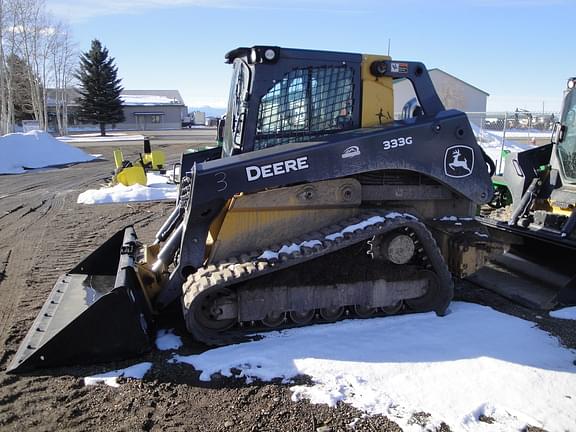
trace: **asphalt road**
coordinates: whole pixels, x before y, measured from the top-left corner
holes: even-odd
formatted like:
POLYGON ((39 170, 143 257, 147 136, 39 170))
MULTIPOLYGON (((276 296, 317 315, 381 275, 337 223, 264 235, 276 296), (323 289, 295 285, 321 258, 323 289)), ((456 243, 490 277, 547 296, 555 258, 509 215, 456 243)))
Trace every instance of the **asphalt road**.
POLYGON ((109 131, 105 140, 98 138, 93 141, 85 141, 94 136, 94 133, 76 134, 71 134, 72 140, 68 141, 69 144, 82 148, 105 147, 118 147, 143 146, 143 140, 139 139, 134 140, 130 137, 135 137, 144 136, 149 138, 152 147, 164 147, 170 145, 187 145, 192 148, 203 145, 211 145, 216 143, 216 128, 192 128, 190 129, 151 131, 125 131, 119 132, 113 131, 109 131), (118 137, 118 139, 113 138, 118 137))

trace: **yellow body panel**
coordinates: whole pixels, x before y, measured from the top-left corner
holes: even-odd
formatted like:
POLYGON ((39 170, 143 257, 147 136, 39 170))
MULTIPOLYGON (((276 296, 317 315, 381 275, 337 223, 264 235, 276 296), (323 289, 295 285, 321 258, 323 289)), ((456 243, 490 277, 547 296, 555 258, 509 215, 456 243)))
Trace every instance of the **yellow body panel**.
POLYGON ((118 149, 113 151, 114 160, 116 169, 120 168, 122 166, 123 158, 123 154, 121 150, 118 149))
POLYGON ((363 59, 361 72, 362 86, 362 116, 361 127, 375 127, 394 120, 393 80, 391 77, 376 77, 371 74, 370 69, 370 65, 375 61, 390 60, 389 56, 364 55, 363 59))
POLYGON ((359 211, 358 206, 349 208, 333 209, 283 210, 278 211, 262 210, 232 212, 228 213, 214 243, 211 247, 209 261, 211 263, 244 252, 248 252, 266 247, 276 243, 296 238, 304 234, 357 215, 359 211))
POLYGON ((361 201, 361 188, 356 179, 337 179, 303 185, 274 189, 246 195, 237 195, 229 202, 227 207, 211 226, 208 253, 210 263, 244 252, 248 252, 288 240, 297 238, 307 233, 330 225, 358 214, 361 201))
POLYGON ((151 165, 151 169, 156 170, 162 169, 165 165, 165 156, 164 152, 159 150, 155 150, 150 153, 144 153, 142 157, 145 165, 149 164, 151 165))
POLYGON ((554 214, 556 214, 570 217, 571 215, 574 210, 574 208, 564 208, 552 205, 551 206, 553 215, 554 214))
POLYGON ((142 166, 134 166, 122 169, 115 177, 117 182, 126 186, 130 186, 136 184, 147 186, 147 179, 146 174, 142 166))

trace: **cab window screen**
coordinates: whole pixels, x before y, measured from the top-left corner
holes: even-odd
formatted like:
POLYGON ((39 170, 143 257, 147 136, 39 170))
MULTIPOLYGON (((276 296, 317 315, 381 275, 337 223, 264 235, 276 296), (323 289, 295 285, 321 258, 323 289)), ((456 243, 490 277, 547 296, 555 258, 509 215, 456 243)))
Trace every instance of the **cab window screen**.
POLYGON ((566 98, 562 122, 566 129, 565 135, 563 141, 558 146, 559 155, 565 177, 571 182, 576 182, 576 91, 572 91, 566 98))
POLYGON ((292 142, 307 141, 316 137, 352 127, 353 87, 353 78, 354 70, 346 66, 336 66, 334 67, 315 67, 303 69, 296 69, 289 72, 262 97, 259 105, 258 122, 255 140, 255 149, 259 149, 292 142))

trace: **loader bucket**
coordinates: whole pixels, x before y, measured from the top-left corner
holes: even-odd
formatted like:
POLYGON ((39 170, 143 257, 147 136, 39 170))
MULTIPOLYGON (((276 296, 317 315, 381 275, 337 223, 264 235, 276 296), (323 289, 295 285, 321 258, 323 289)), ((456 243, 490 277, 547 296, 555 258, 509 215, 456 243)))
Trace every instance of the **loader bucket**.
POLYGON ((141 354, 151 349, 152 345, 151 313, 134 267, 134 257, 136 245, 136 234, 131 226, 118 232, 68 273, 59 278, 8 368, 8 372, 18 373, 42 368, 117 360, 141 354))

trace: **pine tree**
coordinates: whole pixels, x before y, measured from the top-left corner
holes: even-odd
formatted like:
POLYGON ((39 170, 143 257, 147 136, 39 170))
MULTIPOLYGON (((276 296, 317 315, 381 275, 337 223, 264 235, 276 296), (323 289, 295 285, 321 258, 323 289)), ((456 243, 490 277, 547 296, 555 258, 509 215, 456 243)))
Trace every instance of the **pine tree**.
MULTIPOLYGON (((6 58, 6 65, 7 71, 10 75, 10 88, 13 104, 13 112, 15 122, 19 123, 23 120, 29 120, 34 119, 34 113, 32 99, 32 91, 30 87, 30 82, 27 78, 28 75, 33 73, 28 65, 20 58, 14 54, 12 54, 6 58)), ((36 76, 35 80, 39 80, 36 76)))
POLYGON ((120 84, 121 79, 117 78, 117 68, 114 64, 114 58, 108 56, 108 50, 97 40, 93 40, 89 51, 81 55, 79 71, 74 76, 80 81, 79 98, 80 109, 79 116, 80 120, 87 122, 95 123, 100 125, 101 137, 106 135, 106 124, 113 124, 121 122, 125 119, 120 95, 123 89, 120 84))

